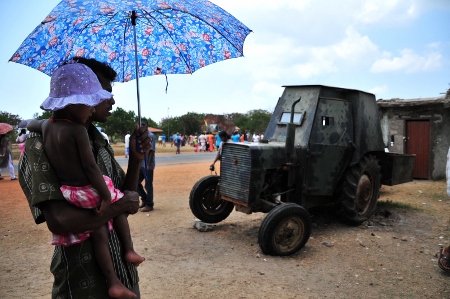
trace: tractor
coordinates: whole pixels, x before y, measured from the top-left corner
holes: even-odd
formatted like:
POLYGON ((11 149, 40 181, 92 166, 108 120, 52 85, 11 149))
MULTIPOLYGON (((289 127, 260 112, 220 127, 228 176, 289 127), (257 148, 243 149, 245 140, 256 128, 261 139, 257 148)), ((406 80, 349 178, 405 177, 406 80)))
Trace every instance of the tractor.
POLYGON ((240 142, 223 143, 220 171, 220 175, 210 175, 202 178, 192 188, 189 200, 190 208, 195 217, 206 223, 217 223, 226 219, 233 210, 249 214, 257 212, 267 213, 259 229, 258 242, 263 254, 282 256, 290 255, 301 249, 309 239, 312 223, 309 210, 322 205, 335 205, 334 210, 342 221, 350 225, 358 225, 367 220, 375 211, 381 185, 393 185, 411 181, 415 155, 386 152, 375 98, 373 94, 357 90, 319 85, 303 85, 298 86, 284 86, 284 91, 278 102, 262 140, 257 143, 240 142))

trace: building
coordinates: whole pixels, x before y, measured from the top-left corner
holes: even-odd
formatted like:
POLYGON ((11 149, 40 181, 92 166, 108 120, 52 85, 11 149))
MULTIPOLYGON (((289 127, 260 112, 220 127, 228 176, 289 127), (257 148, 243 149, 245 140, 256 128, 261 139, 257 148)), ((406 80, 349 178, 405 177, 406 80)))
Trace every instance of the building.
POLYGON ((377 100, 379 111, 383 135, 383 139, 390 152, 412 154, 416 155, 413 178, 418 179, 428 179, 437 180, 445 178, 447 155, 450 145, 450 88, 443 97, 412 99, 403 99, 377 100))

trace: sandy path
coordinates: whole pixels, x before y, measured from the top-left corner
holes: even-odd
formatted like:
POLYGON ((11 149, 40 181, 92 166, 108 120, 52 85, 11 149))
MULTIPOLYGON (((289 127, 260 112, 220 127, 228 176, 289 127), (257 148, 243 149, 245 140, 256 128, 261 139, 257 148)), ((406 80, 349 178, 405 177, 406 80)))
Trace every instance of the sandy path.
MULTIPOLYGON (((357 227, 349 227, 339 223, 328 213, 314 212, 314 225, 310 240, 299 253, 284 258, 262 255, 257 242, 258 229, 265 214, 258 213, 250 215, 234 212, 224 221, 216 225, 213 232, 201 233, 191 227, 194 217, 190 211, 188 202, 189 192, 196 181, 209 173, 209 162, 174 166, 157 166, 155 173, 155 210, 149 213, 139 213, 129 218, 136 250, 148 259, 139 269, 142 298, 450 298, 449 277, 439 270, 435 255, 441 245, 449 242, 449 201, 446 196, 444 182, 417 181, 396 187, 383 187, 381 199, 405 202, 418 209, 401 209, 388 205, 378 211, 390 210, 390 216, 386 218, 380 214, 370 222, 357 227)), ((18 182, 6 179, 0 182, 0 195, 2 206, 0 213, 0 229, 1 233, 0 250, 0 298, 50 298, 52 279, 49 269, 53 248, 50 244, 50 234, 45 225, 35 225, 18 182)))

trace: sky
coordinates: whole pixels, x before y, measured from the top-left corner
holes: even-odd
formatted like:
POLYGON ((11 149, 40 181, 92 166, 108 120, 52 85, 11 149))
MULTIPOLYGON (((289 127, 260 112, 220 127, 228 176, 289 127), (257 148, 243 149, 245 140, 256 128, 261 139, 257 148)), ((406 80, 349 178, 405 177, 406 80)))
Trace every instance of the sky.
MULTIPOLYGON (((244 57, 219 62, 205 67, 189 75, 168 75, 168 88, 166 93, 166 80, 164 76, 152 76, 139 79, 142 118, 147 116, 158 123, 164 118, 180 116, 189 112, 223 114, 238 112, 243 113, 256 109, 263 109, 272 112, 283 91, 283 85, 298 85, 319 84, 361 90, 374 93, 377 99, 399 98, 404 99, 435 97, 442 96, 450 87, 450 0, 444 0, 270 0, 211 0, 216 4, 233 15, 253 31, 244 42, 244 57)), ((18 115, 23 119, 32 118, 35 113, 42 114, 39 106, 49 93, 50 77, 32 68, 8 61, 24 40, 58 3, 58 0, 0 0, 0 111, 18 115)), ((115 83, 113 89, 117 107, 137 113, 136 80, 125 83, 115 83)))

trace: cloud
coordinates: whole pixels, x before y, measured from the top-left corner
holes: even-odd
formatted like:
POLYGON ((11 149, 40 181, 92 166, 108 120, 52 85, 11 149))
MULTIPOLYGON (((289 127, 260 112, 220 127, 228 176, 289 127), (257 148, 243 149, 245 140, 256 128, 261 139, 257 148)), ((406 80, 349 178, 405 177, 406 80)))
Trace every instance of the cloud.
POLYGON ((385 85, 381 85, 383 86, 376 86, 370 89, 369 92, 374 94, 376 95, 378 94, 387 92, 389 88, 385 85))
POLYGON ((346 30, 346 36, 340 41, 334 44, 319 47, 303 48, 303 62, 301 63, 295 64, 293 68, 300 77, 305 79, 320 75, 328 74, 339 71, 345 72, 345 71, 356 67, 360 69, 365 67, 367 64, 367 57, 373 57, 378 54, 378 48, 367 36, 363 36, 357 32, 354 28, 350 27, 346 30))
POLYGON ((363 24, 372 24, 388 22, 391 23, 403 22, 417 17, 419 12, 416 4, 417 0, 370 0, 362 2, 361 6, 355 14, 355 20, 363 24))
POLYGON ((422 56, 418 54, 412 49, 405 49, 400 52, 400 56, 394 57, 390 57, 382 58, 374 62, 371 68, 371 72, 376 73, 390 72, 403 71, 407 73, 416 73, 425 71, 426 72, 437 70, 442 66, 442 58, 441 54, 437 52, 433 52, 426 54, 422 56))
POLYGON ((256 9, 261 10, 267 10, 269 11, 275 9, 283 8, 287 8, 299 10, 303 10, 307 5, 313 1, 311 0, 298 0, 294 1, 288 0, 280 0, 276 1, 268 0, 244 0, 246 1, 238 0, 212 0, 212 2, 221 7, 227 10, 229 9, 232 10, 244 9, 245 10, 249 9, 254 10, 256 9))

